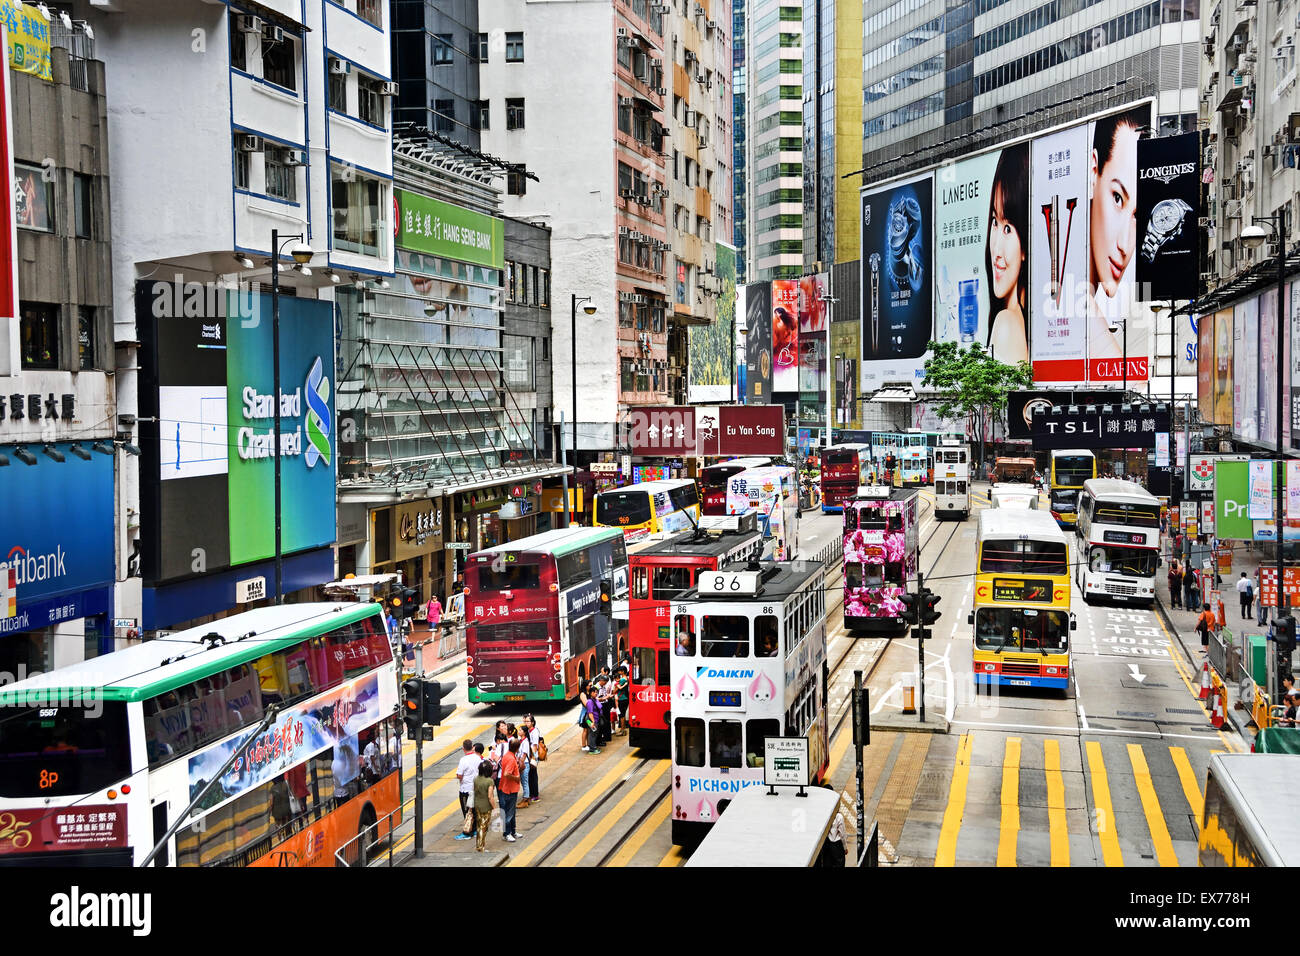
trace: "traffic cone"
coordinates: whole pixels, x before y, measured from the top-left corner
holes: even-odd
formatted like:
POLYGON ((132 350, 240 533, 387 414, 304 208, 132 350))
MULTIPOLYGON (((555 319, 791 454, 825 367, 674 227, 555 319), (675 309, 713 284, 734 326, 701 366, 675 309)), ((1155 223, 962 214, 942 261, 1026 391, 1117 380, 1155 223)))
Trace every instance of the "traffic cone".
POLYGON ((1211 693, 1210 663, 1206 659, 1201 670, 1199 700, 1208 700, 1211 693))
POLYGON ((1217 729, 1223 727, 1224 717, 1224 711, 1221 694, 1214 694, 1213 699, 1211 717, 1212 726, 1217 729))

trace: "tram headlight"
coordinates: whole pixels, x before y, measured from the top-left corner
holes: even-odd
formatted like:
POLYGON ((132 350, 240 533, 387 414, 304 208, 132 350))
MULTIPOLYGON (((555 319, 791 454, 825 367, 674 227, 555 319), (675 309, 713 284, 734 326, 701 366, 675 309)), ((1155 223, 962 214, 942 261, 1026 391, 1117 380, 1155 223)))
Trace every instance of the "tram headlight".
POLYGON ((992 672, 996 670, 996 665, 990 662, 984 664, 984 670, 987 672, 992 672))
POLYGON ((1050 675, 1056 675, 1058 671, 1057 667, 1050 667, 1050 666, 1046 668, 1046 673, 1050 675))

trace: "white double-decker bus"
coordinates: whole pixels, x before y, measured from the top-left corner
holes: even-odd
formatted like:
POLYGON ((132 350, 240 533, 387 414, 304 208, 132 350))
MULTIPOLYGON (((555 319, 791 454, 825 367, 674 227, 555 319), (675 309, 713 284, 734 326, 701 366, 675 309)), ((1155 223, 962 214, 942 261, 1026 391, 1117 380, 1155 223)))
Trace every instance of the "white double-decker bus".
POLYGON ((1155 596, 1155 577, 1158 565, 1160 502, 1136 482, 1116 479, 1090 479, 1085 484, 1079 498, 1077 526, 1078 548, 1076 579, 1085 600, 1090 603, 1095 596, 1152 604, 1155 596))
POLYGON ((970 467, 968 447, 963 443, 946 441, 935 447, 933 473, 935 501, 935 519, 954 517, 964 521, 969 515, 971 508, 970 467))

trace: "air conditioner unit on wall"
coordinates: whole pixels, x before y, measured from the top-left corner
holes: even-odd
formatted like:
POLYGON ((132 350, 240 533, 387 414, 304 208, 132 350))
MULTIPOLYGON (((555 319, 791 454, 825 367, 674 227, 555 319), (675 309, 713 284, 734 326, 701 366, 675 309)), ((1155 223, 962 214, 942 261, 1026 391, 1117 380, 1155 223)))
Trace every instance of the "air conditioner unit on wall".
POLYGON ((263 21, 260 17, 244 14, 238 16, 237 26, 241 33, 261 33, 263 25, 263 21))
POLYGON ((388 97, 396 97, 399 93, 399 83, 395 81, 388 81, 383 84, 380 91, 381 95, 388 97))
POLYGON ((265 25, 262 31, 263 39, 273 42, 282 42, 285 38, 285 32, 282 27, 275 25, 265 25))
POLYGON ((330 58, 329 65, 330 73, 336 75, 346 75, 350 74, 352 70, 352 66, 351 62, 337 58, 330 58))
POLYGON ((239 138, 239 147, 242 152, 256 152, 263 150, 263 142, 261 136, 251 135, 245 135, 241 134, 239 138))

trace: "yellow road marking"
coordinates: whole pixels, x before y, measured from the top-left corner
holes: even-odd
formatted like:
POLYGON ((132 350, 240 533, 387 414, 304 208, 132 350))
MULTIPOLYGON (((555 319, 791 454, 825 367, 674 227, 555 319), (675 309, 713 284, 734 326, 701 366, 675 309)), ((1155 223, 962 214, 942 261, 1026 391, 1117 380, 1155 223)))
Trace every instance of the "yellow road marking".
POLYGON ((1140 796, 1150 832, 1157 860, 1161 866, 1178 867, 1179 863, 1162 813, 1142 747, 1138 744, 1128 744, 1127 749, 1134 773, 1135 782, 1140 796))
POLYGON ((510 866, 527 866, 552 841, 559 837, 568 826, 595 800, 598 795, 614 785, 618 779, 628 771, 639 758, 634 755, 629 755, 620 759, 607 774, 574 801, 564 813, 560 815, 550 827, 533 839, 528 847, 516 855, 509 862, 510 866))
POLYGON ((956 846, 965 806, 973 741, 970 734, 963 734, 960 740, 950 787, 949 798, 944 814, 935 860, 935 866, 954 866, 956 846))
POLYGON ((671 793, 661 804, 659 808, 648 818, 631 838, 609 863, 611 867, 628 867, 635 855, 647 841, 667 819, 672 809, 671 793))
POLYGON ((1114 817, 1107 777, 1101 748, 1099 741, 1087 741, 1086 745, 1095 809, 1095 823, 1103 853, 1104 864, 1108 867, 1124 865, 1114 824, 1114 817))
POLYGON ((685 853, 682 848, 678 846, 674 846, 657 865, 660 867, 676 867, 681 865, 686 859, 685 853))
POLYGON ((644 775, 632 790, 610 811, 604 816, 599 824, 572 850, 557 864, 562 867, 575 866, 613 826, 643 795, 647 790, 667 772, 669 765, 667 761, 660 761, 657 768, 644 775))
POLYGON ((1051 860, 1051 866, 1069 866, 1069 848, 1063 776, 1061 772, 1059 742, 1053 739, 1045 740, 1045 765, 1047 788, 1047 802, 1049 817, 1051 860))
POLYGON ((1171 756, 1179 775, 1183 790, 1193 813, 1198 833, 1203 815, 1203 799, 1198 782, 1183 747, 1171 746, 1170 751, 1171 756))
POLYGON ((1005 744, 1001 798, 1001 821, 997 860, 997 866, 1015 866, 1019 826, 1019 767, 1021 748, 1021 740, 1017 737, 1008 737, 1005 744))

